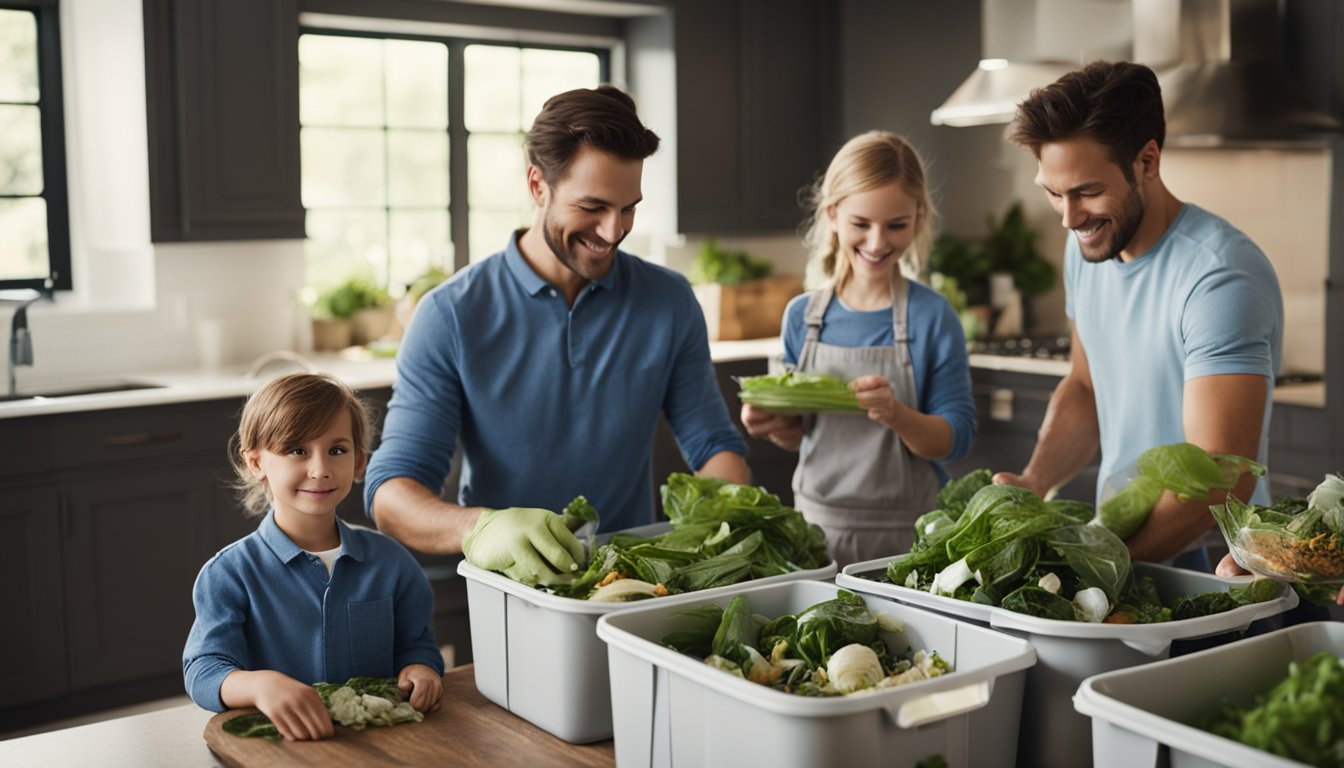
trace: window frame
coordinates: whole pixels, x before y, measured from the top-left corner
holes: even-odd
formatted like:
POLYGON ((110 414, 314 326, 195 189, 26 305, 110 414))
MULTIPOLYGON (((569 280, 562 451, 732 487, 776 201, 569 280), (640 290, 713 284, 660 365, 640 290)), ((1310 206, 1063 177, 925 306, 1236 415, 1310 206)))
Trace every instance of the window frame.
POLYGON ((453 247, 452 272, 456 272, 470 265, 468 188, 471 169, 467 157, 469 132, 465 125, 464 69, 465 49, 471 45, 581 52, 595 54, 599 62, 599 82, 609 82, 611 78, 613 51, 599 46, 530 41, 524 36, 518 39, 505 40, 479 37, 349 29, 300 23, 299 36, 310 34, 384 40, 403 40, 445 44, 448 50, 448 173, 449 197, 448 207, 450 236, 453 247))
POLYGON ((42 146, 43 191, 40 196, 45 200, 47 211, 48 261, 49 275, 44 278, 0 279, 0 289, 73 290, 71 257, 67 171, 66 158, 60 36, 59 0, 0 0, 0 9, 34 12, 37 24, 38 74, 40 126, 42 146))

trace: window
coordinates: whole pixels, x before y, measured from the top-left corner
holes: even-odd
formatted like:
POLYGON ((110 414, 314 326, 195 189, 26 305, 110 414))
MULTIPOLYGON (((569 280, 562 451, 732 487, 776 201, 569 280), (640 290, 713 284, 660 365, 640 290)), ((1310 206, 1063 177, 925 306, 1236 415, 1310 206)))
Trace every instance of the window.
POLYGON ((306 283, 315 292, 360 274, 374 278, 395 296, 424 271, 435 268, 448 272, 501 250, 512 230, 531 223, 533 207, 525 189, 522 135, 548 96, 566 89, 600 85, 608 65, 606 51, 525 47, 444 38, 383 36, 307 31, 299 39, 302 197, 307 214, 306 283))
POLYGON ((45 287, 66 290, 71 289, 59 44, 59 28, 56 0, 28 0, 21 2, 0 0, 0 289, 45 287))

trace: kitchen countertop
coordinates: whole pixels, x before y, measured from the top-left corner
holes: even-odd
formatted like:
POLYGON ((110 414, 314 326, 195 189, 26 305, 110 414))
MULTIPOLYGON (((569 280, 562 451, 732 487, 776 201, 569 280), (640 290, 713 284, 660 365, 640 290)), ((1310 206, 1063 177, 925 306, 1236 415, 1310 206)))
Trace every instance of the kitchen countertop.
MULTIPOLYGON (((246 366, 226 367, 215 373, 192 369, 163 371, 117 377, 118 380, 159 385, 155 388, 49 398, 37 398, 0 403, 0 419, 95 410, 159 405, 246 396, 275 373, 300 369, 299 364, 280 358, 265 366, 261 377, 248 379, 246 366)), ((305 356, 316 369, 334 374, 356 389, 390 388, 395 378, 395 361, 390 358, 376 358, 361 352, 313 354, 305 356)), ((979 354, 972 354, 969 361, 973 368, 1061 377, 1068 371, 1069 362, 1061 360, 979 354)), ((716 363, 747 359, 769 358, 783 353, 782 338, 710 342, 711 358, 716 363)), ((1279 386, 1274 392, 1274 402, 1321 409, 1325 406, 1325 387, 1323 382, 1279 386)), ((107 383, 109 379, 105 377, 94 381, 67 381, 42 387, 20 386, 20 392, 75 388, 107 383)))
MULTIPOLYGON (((203 734, 214 713, 189 704, 158 711, 0 742, 0 766, 43 766, 96 765, 102 768, 216 768, 227 765, 208 748, 203 734)), ((437 722, 450 730, 454 753, 443 755, 435 764, 489 764, 506 753, 513 764, 535 766, 614 766, 613 741, 577 746, 562 741, 485 699, 475 688, 472 664, 450 669, 445 675, 442 709, 429 715, 425 723, 392 728, 422 728, 437 722)), ((276 758, 267 760, 268 766, 309 765, 303 749, 315 744, 275 742, 276 758), (293 763, 283 760, 286 752, 293 753, 293 763)))

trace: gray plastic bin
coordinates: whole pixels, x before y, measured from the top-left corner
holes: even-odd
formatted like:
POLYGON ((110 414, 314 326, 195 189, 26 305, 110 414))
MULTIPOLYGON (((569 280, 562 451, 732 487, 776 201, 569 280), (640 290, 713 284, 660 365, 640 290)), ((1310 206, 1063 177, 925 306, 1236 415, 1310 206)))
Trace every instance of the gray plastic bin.
MULTIPOLYGON (((606 647, 594 632, 599 617, 644 604, 674 605, 720 594, 733 594, 744 588, 741 584, 634 602, 594 602, 557 596, 517 582, 501 574, 481 569, 463 561, 457 571, 466 581, 476 687, 486 698, 564 740, 581 744, 613 737, 606 647)), ((743 584, 762 584, 805 579, 830 579, 837 571, 835 562, 824 567, 754 580, 743 584)), ((635 535, 652 536, 670 529, 670 523, 659 523, 623 531, 635 535)))
MULTIPOLYGON (((856 592, 875 594, 956 616, 1031 640, 1039 661, 1027 674, 1017 764, 1039 768, 1075 768, 1086 763, 1093 750, 1088 719, 1074 711, 1072 696, 1084 678, 1103 672, 1132 667, 1169 657, 1173 641, 1225 636, 1228 642, 1238 637, 1229 633, 1245 631, 1253 621, 1287 611, 1298 604, 1297 594, 1285 585, 1279 599, 1240 607, 1224 613, 1179 621, 1141 625, 1098 624, 1038 618, 993 606, 987 606, 864 578, 884 574, 889 558, 850 565, 836 578, 837 585, 856 592)), ((1177 596, 1225 590, 1250 581, 1251 577, 1225 579, 1209 574, 1142 562, 1132 564, 1137 576, 1152 576, 1164 601, 1177 596)))
MULTIPOLYGON (((942 754, 951 766, 1013 766, 1025 671, 1036 659, 1027 641, 880 598, 861 595, 872 611, 903 624, 902 636, 883 631, 883 638, 897 647, 935 650, 953 665, 953 673, 900 687, 860 692, 842 697, 804 697, 753 683, 660 645, 661 638, 680 625, 675 612, 712 602, 725 607, 732 597, 726 594, 677 605, 648 603, 600 618, 597 635, 608 644, 617 765, 623 768, 726 768, 814 766, 909 766, 933 754, 942 754)), ((753 613, 769 617, 792 614, 837 595, 834 583, 796 581, 743 589, 753 613)))
POLYGON ((1092 718, 1093 764, 1102 768, 1151 768, 1159 764, 1160 746, 1168 746, 1172 768, 1208 768, 1216 765, 1231 768, 1291 768, 1301 764, 1213 734, 1193 726, 1216 714, 1226 702, 1249 703, 1283 679, 1290 661, 1302 661, 1321 650, 1344 656, 1344 624, 1314 621, 1196 653, 1135 668, 1098 674, 1083 681, 1073 699, 1077 711, 1092 718))

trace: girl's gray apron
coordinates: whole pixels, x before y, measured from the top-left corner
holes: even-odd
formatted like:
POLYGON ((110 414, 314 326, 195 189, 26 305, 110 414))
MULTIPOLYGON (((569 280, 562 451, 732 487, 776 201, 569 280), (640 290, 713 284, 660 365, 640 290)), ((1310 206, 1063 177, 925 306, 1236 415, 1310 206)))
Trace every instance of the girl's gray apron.
MULTIPOLYGON (((841 568, 850 563, 908 552, 914 541, 913 524, 917 517, 934 508, 940 483, 932 463, 912 455, 894 431, 869 419, 865 413, 820 413, 804 417, 805 435, 793 481, 796 508, 825 531, 829 551, 841 568)), ((906 321, 908 286, 904 279, 892 287, 892 317, 894 340, 892 347, 842 347, 819 342, 824 315, 833 297, 833 287, 811 292, 805 313, 806 337, 798 361, 799 371, 827 373, 846 380, 879 373, 891 382, 896 399, 913 409, 918 409, 906 321)))

